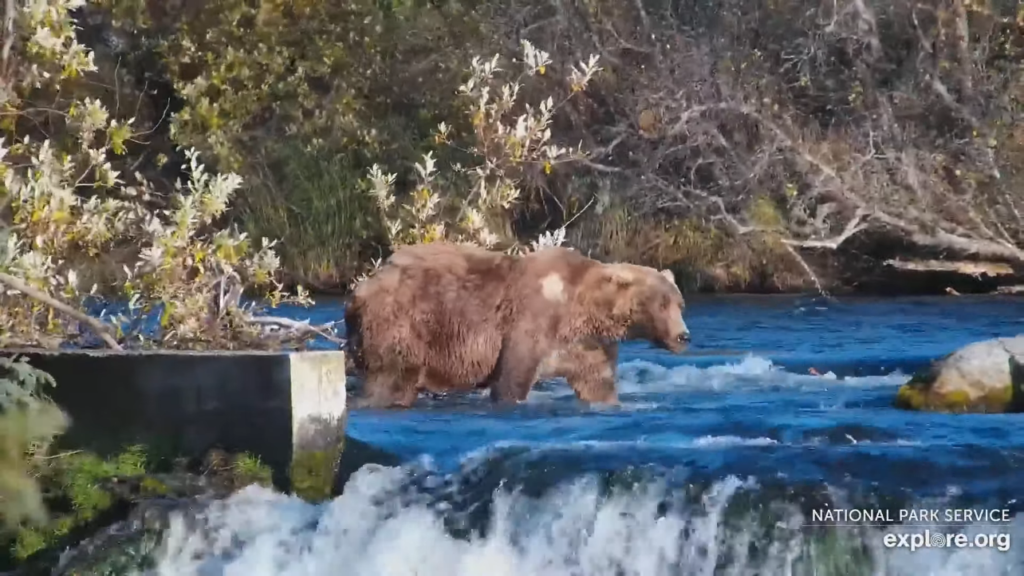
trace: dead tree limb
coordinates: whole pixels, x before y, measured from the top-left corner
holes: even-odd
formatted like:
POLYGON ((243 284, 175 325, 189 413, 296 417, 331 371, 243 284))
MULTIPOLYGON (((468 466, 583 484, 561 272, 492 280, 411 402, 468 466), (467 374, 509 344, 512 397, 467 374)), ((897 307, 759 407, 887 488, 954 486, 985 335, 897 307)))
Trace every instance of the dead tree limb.
POLYGON ((299 321, 280 317, 258 316, 246 318, 248 321, 254 324, 269 326, 275 326, 287 329, 294 335, 299 337, 311 334, 319 335, 329 341, 336 344, 340 347, 345 346, 346 340, 331 334, 326 326, 314 326, 308 321, 299 321))
POLYGON ((111 348, 115 350, 124 350, 108 332, 109 327, 97 319, 79 311, 39 290, 32 287, 22 280, 12 275, 0 272, 0 284, 4 284, 12 289, 22 293, 28 297, 49 307, 87 326, 111 348))

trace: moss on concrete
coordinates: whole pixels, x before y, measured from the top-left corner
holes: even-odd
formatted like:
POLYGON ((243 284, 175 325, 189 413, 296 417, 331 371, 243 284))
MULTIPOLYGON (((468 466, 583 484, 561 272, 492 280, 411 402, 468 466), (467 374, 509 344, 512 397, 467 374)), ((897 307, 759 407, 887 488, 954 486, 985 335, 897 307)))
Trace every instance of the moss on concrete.
POLYGON ((336 473, 344 447, 344 441, 341 441, 336 449, 297 451, 293 457, 290 469, 290 480, 293 493, 307 501, 318 502, 331 498, 336 473))

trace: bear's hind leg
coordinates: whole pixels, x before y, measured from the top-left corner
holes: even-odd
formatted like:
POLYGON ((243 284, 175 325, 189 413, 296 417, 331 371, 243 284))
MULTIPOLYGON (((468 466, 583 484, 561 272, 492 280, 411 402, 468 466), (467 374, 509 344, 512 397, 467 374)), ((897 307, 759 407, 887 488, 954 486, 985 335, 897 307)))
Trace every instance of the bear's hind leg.
POLYGON ((418 397, 415 380, 409 380, 409 370, 387 370, 368 374, 364 386, 363 397, 359 403, 359 407, 380 408, 389 408, 393 407, 410 408, 418 397))
POLYGON ((525 401, 537 378, 544 355, 545 343, 528 337, 508 337, 503 346, 495 369, 488 381, 492 401, 499 402, 520 402, 525 401))

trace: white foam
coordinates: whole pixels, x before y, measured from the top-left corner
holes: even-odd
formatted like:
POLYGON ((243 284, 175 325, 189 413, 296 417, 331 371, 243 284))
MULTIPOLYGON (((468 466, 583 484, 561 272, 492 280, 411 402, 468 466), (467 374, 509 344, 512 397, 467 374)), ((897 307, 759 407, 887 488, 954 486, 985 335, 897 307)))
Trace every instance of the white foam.
POLYGON ((706 367, 700 367, 684 365, 669 368, 641 360, 623 362, 618 368, 620 393, 690 391, 754 390, 779 387, 797 390, 820 390, 835 386, 854 387, 890 386, 903 383, 907 377, 897 372, 883 376, 855 377, 838 378, 832 371, 821 374, 800 374, 787 371, 777 366, 771 360, 748 354, 737 362, 706 367))
POLYGON ((773 439, 764 437, 750 438, 745 438, 729 435, 724 436, 704 436, 695 440, 692 446, 699 447, 724 447, 747 446, 766 446, 777 445, 779 442, 773 439))
MULTIPOLYGON (((657 394, 701 391, 705 392, 740 391, 755 392, 760 390, 775 389, 798 391, 826 391, 834 387, 852 388, 893 387, 905 383, 907 376, 897 371, 886 375, 840 378, 832 372, 820 374, 801 374, 788 371, 774 364, 771 360, 754 355, 747 355, 736 362, 702 367, 688 365, 667 367, 645 360, 628 360, 618 365, 617 389, 620 397, 620 404, 616 406, 595 404, 590 408, 595 411, 609 411, 624 410, 633 412, 663 409, 662 403, 634 398, 639 394, 657 394)), ((561 377, 536 384, 525 402, 529 404, 541 405, 573 396, 573 392, 561 377)), ((485 390, 477 390, 465 394, 469 397, 485 400, 490 394, 485 390)))
MULTIPOLYGON (((906 376, 898 372, 882 376, 851 377, 839 378, 832 372, 821 374, 800 374, 787 371, 775 365, 770 359, 748 354, 736 362, 703 367, 689 365, 666 367, 644 360, 629 360, 619 364, 617 387, 621 401, 621 406, 610 408, 631 411, 659 409, 658 403, 630 399, 631 395, 639 394, 685 392, 754 391, 769 389, 784 389, 796 391, 824 391, 837 386, 848 388, 867 388, 881 386, 897 386, 905 382, 906 376)), ((556 379, 551 383, 544 383, 535 387, 528 398, 529 403, 543 403, 574 394, 562 379, 556 379)), ((597 407, 602 410, 609 408, 597 407)))
MULTIPOLYGON (((798 555, 807 546, 801 526, 806 520, 796 509, 790 511, 771 542, 763 542, 752 516, 727 532, 722 512, 737 491, 753 483, 730 477, 710 487, 700 506, 659 513, 666 488, 654 483, 609 495, 600 493, 596 480, 585 477, 559 487, 540 498, 505 492, 497 494, 487 537, 458 539, 447 534, 441 514, 422 504, 402 504, 392 493, 406 477, 402 469, 367 465, 353 476, 343 495, 320 507, 252 485, 212 508, 191 529, 180 519, 174 520, 158 558, 158 575, 291 576, 305 575, 388 576, 606 576, 712 575, 722 556, 735 559, 723 574, 822 574, 822 569, 799 564, 798 555), (750 557, 750 542, 761 544, 759 557, 750 557)), ((835 556, 834 563, 863 543, 875 561, 873 570, 857 573, 892 576, 944 576, 1018 574, 1024 560, 1019 545, 1007 552, 985 549, 952 549, 896 550, 884 548, 881 531, 869 529, 865 535, 850 531, 850 550, 816 551, 835 556)), ((1015 539, 1024 538, 1024 523, 1017 521, 1006 527, 1015 539)))
MULTIPOLYGON (((764 447, 777 446, 800 447, 819 447, 829 442, 821 437, 807 439, 803 442, 785 443, 766 437, 743 437, 732 435, 706 435, 697 438, 680 440, 675 436, 665 439, 647 436, 642 436, 628 440, 577 440, 573 441, 543 440, 526 441, 518 440, 500 441, 473 451, 465 456, 463 463, 470 462, 474 463, 492 457, 497 453, 505 450, 516 449, 528 450, 534 454, 549 451, 571 451, 576 452, 582 449, 617 452, 623 449, 663 448, 668 449, 701 449, 710 450, 743 447, 764 447)), ((922 442, 899 439, 889 441, 859 440, 847 434, 850 446, 857 445, 866 447, 893 446, 907 447, 922 446, 922 442)))

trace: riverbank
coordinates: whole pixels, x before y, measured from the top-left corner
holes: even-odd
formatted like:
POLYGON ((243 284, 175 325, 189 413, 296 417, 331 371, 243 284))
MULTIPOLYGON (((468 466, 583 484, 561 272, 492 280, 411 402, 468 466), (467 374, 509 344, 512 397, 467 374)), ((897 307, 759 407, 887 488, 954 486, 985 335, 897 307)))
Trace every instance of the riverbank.
MULTIPOLYGON (((729 274, 711 269, 694 272, 690 267, 682 265, 670 266, 684 295, 778 296, 812 295, 824 292, 833 296, 874 297, 893 297, 985 295, 1024 296, 1024 272, 1017 272, 1001 264, 987 263, 897 260, 890 262, 861 262, 859 268, 842 269, 835 263, 826 260, 823 265, 826 272, 820 274, 799 276, 788 270, 781 280, 776 276, 772 281, 765 281, 762 274, 755 280, 729 280, 729 274), (725 283, 717 284, 715 278, 726 278, 725 283)), ((351 284, 312 279, 308 276, 284 271, 285 285, 290 291, 301 285, 314 297, 347 298, 351 292, 351 284)), ((822 263, 820 256, 815 262, 822 263)))
MULTIPOLYGON (((958 259, 905 245, 893 239, 864 234, 852 237, 839 247, 789 247, 778 237, 753 234, 736 236, 715 228, 697 225, 685 219, 667 225, 656 222, 633 222, 626 232, 604 230, 607 223, 584 221, 579 228, 569 228, 565 245, 603 261, 618 261, 671 269, 681 290, 686 294, 774 295, 826 292, 837 295, 876 296, 914 296, 980 294, 1024 294, 1024 268, 1011 262, 980 259, 958 259)), ((347 296, 353 281, 354 264, 346 257, 344 269, 334 268, 329 258, 298 255, 286 245, 282 252, 284 280, 291 290, 299 283, 316 295, 347 296)), ((303 238, 301 229, 291 232, 299 245, 324 244, 311 238, 303 238)), ((381 245, 375 250, 383 260, 391 253, 381 245)))

